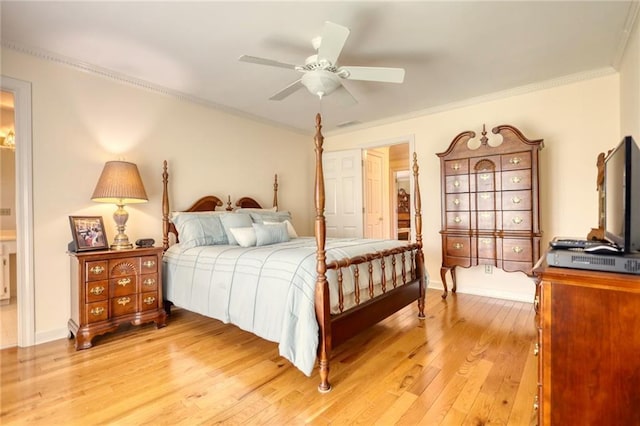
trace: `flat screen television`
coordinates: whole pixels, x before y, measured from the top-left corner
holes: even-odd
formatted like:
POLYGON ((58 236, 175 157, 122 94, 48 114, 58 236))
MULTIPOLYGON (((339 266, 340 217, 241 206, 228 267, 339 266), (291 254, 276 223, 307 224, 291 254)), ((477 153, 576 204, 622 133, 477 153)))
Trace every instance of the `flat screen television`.
POLYGON ((617 246, 625 253, 640 252, 640 150, 631 136, 626 136, 618 146, 606 156, 604 166, 605 230, 605 238, 617 246))

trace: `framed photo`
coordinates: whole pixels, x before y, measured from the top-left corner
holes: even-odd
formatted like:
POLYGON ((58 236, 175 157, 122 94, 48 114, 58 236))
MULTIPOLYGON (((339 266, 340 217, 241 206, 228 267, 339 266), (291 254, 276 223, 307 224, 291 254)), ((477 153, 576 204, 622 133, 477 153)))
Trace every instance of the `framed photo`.
POLYGON ((69 216, 71 229, 76 252, 108 249, 107 240, 104 229, 103 220, 101 216, 69 216))

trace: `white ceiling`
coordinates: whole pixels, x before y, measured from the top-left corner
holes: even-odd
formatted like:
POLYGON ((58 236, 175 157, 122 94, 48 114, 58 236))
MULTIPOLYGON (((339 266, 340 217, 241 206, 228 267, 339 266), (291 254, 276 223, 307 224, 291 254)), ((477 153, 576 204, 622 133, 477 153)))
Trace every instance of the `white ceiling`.
POLYGON ((322 112, 326 132, 337 129, 338 124, 355 121, 363 125, 448 108, 472 98, 478 98, 505 91, 510 92, 612 72, 617 67, 638 10, 638 1, 544 1, 300 2, 243 1, 157 2, 13 2, 3 0, 0 4, 2 45, 168 93, 309 133, 313 131, 315 112, 322 112), (346 108, 329 95, 321 101, 303 89, 281 101, 269 101, 269 97, 300 77, 298 71, 239 62, 238 57, 244 54, 298 64, 314 52, 310 39, 319 35, 326 20, 351 28, 351 32, 337 65, 405 67, 406 75, 404 84, 345 81, 345 85, 360 103, 346 108))

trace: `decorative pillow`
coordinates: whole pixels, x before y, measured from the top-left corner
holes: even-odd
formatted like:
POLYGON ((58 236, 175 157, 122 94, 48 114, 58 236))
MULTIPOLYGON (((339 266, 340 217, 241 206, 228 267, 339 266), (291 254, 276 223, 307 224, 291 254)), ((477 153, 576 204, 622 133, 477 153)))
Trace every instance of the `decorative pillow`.
POLYGON ((238 244, 242 247, 248 247, 256 245, 256 234, 253 227, 243 227, 239 228, 230 228, 230 231, 233 235, 238 244))
POLYGON ((254 223, 253 227, 255 231, 256 239, 256 246, 260 246, 290 241, 289 240, 289 236, 287 231, 287 227, 285 223, 280 223, 272 225, 269 225, 254 223))
POLYGON ((287 211, 277 212, 254 211, 249 213, 254 224, 255 223, 264 223, 265 221, 276 222, 283 222, 287 220, 291 221, 291 213, 287 211))
POLYGON ((221 216, 220 215, 220 219, 228 240, 228 244, 233 245, 239 245, 235 238, 233 234, 230 230, 230 228, 235 228, 252 227, 252 222, 251 217, 245 213, 228 213, 221 216))
POLYGON ((217 215, 184 212, 173 217, 172 221, 177 229, 181 246, 186 249, 205 245, 228 244, 227 236, 221 222, 221 216, 217 215))
POLYGON ((284 222, 280 222, 270 221, 265 220, 262 224, 268 225, 272 225, 282 223, 286 223, 288 235, 290 239, 297 238, 298 238, 297 231, 296 233, 295 229, 292 224, 289 220, 284 220, 284 222))

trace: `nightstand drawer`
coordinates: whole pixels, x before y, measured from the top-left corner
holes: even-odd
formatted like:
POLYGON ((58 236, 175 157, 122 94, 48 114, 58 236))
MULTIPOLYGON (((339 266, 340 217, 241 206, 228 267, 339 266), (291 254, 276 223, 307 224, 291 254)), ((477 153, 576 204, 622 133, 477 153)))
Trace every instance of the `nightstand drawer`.
POLYGON ((123 276, 118 278, 114 278, 110 280, 110 285, 111 297, 116 297, 123 296, 135 293, 137 290, 137 278, 134 274, 130 276, 123 276))
POLYGON ((101 281, 90 281, 86 283, 86 296, 85 298, 87 303, 95 302, 107 299, 109 294, 109 284, 107 280, 103 280, 101 281))
POLYGON ((158 300, 157 293, 155 292, 145 292, 147 293, 142 293, 141 298, 141 311, 144 311, 152 309, 157 309, 158 305, 158 300))
POLYGON ((141 287, 140 291, 142 292, 157 291, 158 285, 158 277, 157 272, 153 274, 147 274, 141 276, 141 287))
POLYGON ((154 256, 146 256, 141 258, 141 273, 144 274, 152 273, 157 272, 158 268, 157 262, 157 258, 154 256))
POLYGON ((108 301, 104 299, 104 301, 87 304, 85 305, 86 311, 85 315, 88 323, 92 323, 106 320, 108 317, 108 301))
POLYGON ((106 279, 108 278, 108 261, 91 261, 87 262, 86 269, 86 274, 85 281, 92 281, 106 279))
POLYGON ((112 316, 118 316, 130 313, 135 313, 137 309, 137 294, 132 294, 130 295, 124 296, 111 299, 111 304, 112 316))

